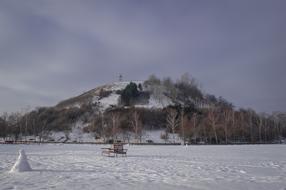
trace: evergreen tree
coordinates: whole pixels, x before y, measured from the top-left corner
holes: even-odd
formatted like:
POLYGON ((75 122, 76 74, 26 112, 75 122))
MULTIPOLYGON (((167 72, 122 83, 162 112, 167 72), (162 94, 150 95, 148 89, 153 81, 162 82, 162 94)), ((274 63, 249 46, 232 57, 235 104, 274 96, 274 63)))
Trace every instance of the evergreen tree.
POLYGON ((123 105, 127 105, 127 106, 131 105, 133 100, 137 97, 138 97, 139 93, 138 88, 136 83, 130 82, 125 88, 122 92, 121 95, 121 101, 123 105))

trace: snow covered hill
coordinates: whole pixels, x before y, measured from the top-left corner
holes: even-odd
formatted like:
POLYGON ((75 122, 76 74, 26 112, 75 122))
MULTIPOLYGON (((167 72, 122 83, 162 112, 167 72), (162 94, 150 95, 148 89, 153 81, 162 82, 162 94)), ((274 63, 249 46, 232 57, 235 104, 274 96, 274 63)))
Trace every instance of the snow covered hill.
MULTIPOLYGON (((180 104, 189 105, 195 105, 193 94, 198 94, 197 89, 187 82, 180 86, 169 81, 161 82, 156 79, 149 79, 145 81, 133 81, 115 82, 97 87, 82 94, 62 101, 53 107, 46 107, 40 108, 32 112, 26 118, 32 121, 37 121, 37 124, 32 123, 33 127, 37 126, 37 129, 32 129, 37 136, 35 137, 31 136, 30 139, 38 139, 46 141, 65 142, 105 142, 115 135, 127 142, 134 140, 134 132, 134 126, 132 126, 133 117, 133 110, 140 112, 140 133, 143 131, 143 136, 140 135, 140 142, 153 142, 158 143, 167 142, 169 141, 160 139, 169 136, 165 134, 166 126, 166 112, 165 108, 169 106, 180 104), (117 112, 119 118, 117 121, 116 132, 114 132, 114 118, 111 119, 113 112, 117 112), (150 129, 158 130, 153 132, 150 129)), ((171 141, 181 143, 179 138, 173 138, 171 141)))
MULTIPOLYGON (((63 110, 76 109, 76 108, 80 109, 87 105, 91 105, 94 113, 99 111, 103 113, 109 108, 116 107, 120 107, 120 92, 122 92, 131 81, 125 81, 123 82, 116 82, 100 86, 82 94, 78 96, 70 98, 61 102, 54 107, 59 111, 63 110)), ((90 124, 86 123, 80 119, 74 123, 69 131, 51 131, 43 137, 43 141, 68 142, 101 142, 104 140, 102 138, 98 139, 94 138, 97 136, 93 133, 85 133, 84 128, 90 124)), ((174 103, 170 98, 162 94, 158 95, 159 94, 155 95, 151 92, 148 101, 141 102, 131 105, 137 108, 156 109, 161 109, 170 105, 173 105, 174 103)), ((169 141, 161 139, 162 134, 164 133, 165 129, 158 130, 158 129, 154 131, 150 130, 144 130, 142 138, 142 142, 147 142, 164 143, 169 141)), ((141 91, 150 93, 148 87, 143 85, 144 81, 132 81, 134 84, 135 82, 137 86, 141 85, 142 87, 141 91)), ((178 136, 176 142, 180 143, 178 136)), ((124 134, 118 134, 119 138, 124 134)), ((130 141, 133 141, 132 136, 130 141)), ((92 115, 88 117, 93 117, 92 115)))

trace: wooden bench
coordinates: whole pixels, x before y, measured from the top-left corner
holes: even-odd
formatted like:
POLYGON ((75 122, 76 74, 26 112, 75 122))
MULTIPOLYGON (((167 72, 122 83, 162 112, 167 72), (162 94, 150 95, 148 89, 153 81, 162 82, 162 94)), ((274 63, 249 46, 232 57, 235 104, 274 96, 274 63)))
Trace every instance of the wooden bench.
POLYGON ((127 149, 125 149, 123 148, 123 144, 121 143, 116 143, 114 144, 113 144, 111 148, 102 148, 102 155, 112 156, 114 157, 116 156, 117 158, 118 154, 121 154, 123 156, 127 156, 127 149))

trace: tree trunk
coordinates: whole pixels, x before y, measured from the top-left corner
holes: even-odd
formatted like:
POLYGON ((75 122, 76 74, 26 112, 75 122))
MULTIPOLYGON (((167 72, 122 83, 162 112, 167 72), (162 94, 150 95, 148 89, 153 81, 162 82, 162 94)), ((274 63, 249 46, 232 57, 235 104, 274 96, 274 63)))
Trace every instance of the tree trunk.
POLYGON ((211 126, 212 126, 214 133, 216 144, 218 144, 218 139, 216 129, 216 128, 214 121, 211 126))

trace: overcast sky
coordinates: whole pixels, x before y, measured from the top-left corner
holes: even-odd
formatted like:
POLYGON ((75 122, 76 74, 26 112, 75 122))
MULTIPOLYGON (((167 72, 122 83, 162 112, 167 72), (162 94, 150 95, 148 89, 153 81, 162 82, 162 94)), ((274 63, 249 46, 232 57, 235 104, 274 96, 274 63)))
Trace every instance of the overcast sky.
POLYGON ((171 76, 174 80, 187 71, 197 79, 205 92, 221 96, 234 103, 237 107, 252 108, 259 112, 286 111, 286 0, 150 0, 51 0, 0 0, 0 113, 6 111, 19 111, 28 106, 34 107, 55 105, 59 101, 80 94, 101 84, 116 81, 119 73, 123 74, 125 80, 145 80, 151 73, 160 77, 171 76))

